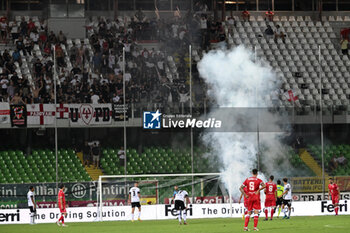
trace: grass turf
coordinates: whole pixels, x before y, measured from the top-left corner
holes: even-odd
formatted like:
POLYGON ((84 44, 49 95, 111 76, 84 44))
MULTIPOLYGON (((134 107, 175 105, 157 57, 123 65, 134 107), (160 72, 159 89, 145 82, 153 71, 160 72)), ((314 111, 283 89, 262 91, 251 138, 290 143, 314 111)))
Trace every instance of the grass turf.
MULTIPOLYGON (((0 232, 3 233, 54 233, 58 232, 77 233, 114 233, 118 232, 133 233, 193 233, 222 233, 243 232, 243 219, 233 219, 221 218, 219 219, 188 219, 188 225, 179 225, 177 220, 169 220, 134 222, 129 221, 103 222, 77 223, 67 223, 68 227, 58 227, 55 223, 49 224, 25 225, 0 225, 0 232)), ((264 222, 260 217, 258 228, 262 231, 268 233, 317 233, 335 233, 349 232, 350 226, 350 216, 310 216, 308 217, 293 217, 289 220, 275 219, 272 221, 264 222)), ((253 227, 253 220, 251 220, 248 228, 252 231, 253 227)))

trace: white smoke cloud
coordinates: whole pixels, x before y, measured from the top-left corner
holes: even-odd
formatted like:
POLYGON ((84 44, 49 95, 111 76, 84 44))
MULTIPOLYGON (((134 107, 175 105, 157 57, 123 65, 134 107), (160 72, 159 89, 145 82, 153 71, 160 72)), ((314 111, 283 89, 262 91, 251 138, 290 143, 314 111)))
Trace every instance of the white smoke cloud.
MULTIPOLYGON (((229 119, 233 129, 239 129, 243 131, 246 128, 251 128, 251 124, 257 124, 258 114, 247 114, 241 109, 272 106, 270 94, 279 89, 280 84, 271 68, 258 62, 255 62, 254 54, 243 47, 239 46, 234 49, 225 51, 221 50, 211 51, 203 56, 202 60, 198 64, 198 69, 201 76, 205 80, 209 87, 208 95, 221 107, 237 108, 238 113, 233 116, 222 116, 229 119)), ((239 196, 239 187, 246 177, 250 176, 252 169, 257 167, 258 142, 257 132, 239 132, 207 132, 203 134, 202 139, 205 144, 210 147, 212 153, 218 157, 221 165, 222 179, 227 189, 233 197, 239 196)), ((279 140, 285 135, 282 133, 262 133, 260 143, 266 144, 266 156, 261 161, 272 161, 265 167, 268 172, 276 171, 273 161, 281 156, 285 150, 285 146, 279 140)), ((259 124, 264 124, 265 121, 271 124, 281 121, 283 116, 273 114, 268 112, 259 120, 259 124)), ((220 109, 215 110, 210 114, 217 114, 220 109)), ((264 178, 264 173, 260 175, 264 178)))

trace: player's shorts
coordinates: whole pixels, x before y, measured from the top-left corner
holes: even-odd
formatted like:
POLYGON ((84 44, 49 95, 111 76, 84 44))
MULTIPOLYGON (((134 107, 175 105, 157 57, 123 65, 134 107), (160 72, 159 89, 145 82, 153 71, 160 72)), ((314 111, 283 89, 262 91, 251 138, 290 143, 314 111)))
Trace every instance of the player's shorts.
POLYGON ((332 201, 332 203, 333 205, 338 204, 339 204, 339 196, 337 195, 338 196, 333 196, 331 197, 332 201))
POLYGON ((268 198, 266 199, 265 200, 265 207, 275 207, 276 205, 276 199, 274 198, 268 198))
POLYGON ((258 196, 254 195, 255 196, 250 196, 248 200, 247 210, 249 211, 256 210, 261 210, 261 205, 260 198, 258 196))
POLYGON ((64 214, 62 213, 67 213, 66 208, 61 209, 62 208, 58 208, 60 209, 60 214, 61 213, 64 214))
POLYGON ((283 203, 283 198, 282 197, 278 197, 276 201, 276 206, 281 206, 283 203))
POLYGON ((283 199, 283 204, 289 206, 287 207, 291 207, 291 200, 283 199))
POLYGON ((244 207, 247 208, 248 208, 248 200, 250 199, 245 198, 244 201, 244 207))
POLYGON ((140 202, 131 202, 131 204, 132 208, 136 208, 134 207, 140 208, 141 207, 140 202))
POLYGON ((34 206, 29 206, 30 212, 32 213, 36 213, 36 208, 32 207, 34 206))
POLYGON ((183 201, 179 200, 175 200, 175 209, 178 210, 185 210, 185 203, 183 201))

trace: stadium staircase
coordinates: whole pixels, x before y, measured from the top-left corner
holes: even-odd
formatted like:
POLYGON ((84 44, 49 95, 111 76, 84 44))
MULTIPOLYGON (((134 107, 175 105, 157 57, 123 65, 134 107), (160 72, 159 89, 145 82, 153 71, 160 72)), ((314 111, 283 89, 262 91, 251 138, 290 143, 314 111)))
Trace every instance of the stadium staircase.
POLYGON ((78 158, 79 158, 86 171, 89 175, 91 178, 91 180, 98 180, 99 176, 103 175, 103 174, 102 170, 98 168, 94 168, 93 166, 89 167, 90 166, 84 166, 83 157, 83 153, 81 152, 77 152, 79 153, 76 153, 78 158))
MULTIPOLYGON (((317 176, 321 177, 322 175, 322 169, 317 162, 306 149, 300 149, 299 154, 301 159, 316 175, 317 176)), ((325 172, 325 176, 328 176, 327 172, 326 174, 325 172)))

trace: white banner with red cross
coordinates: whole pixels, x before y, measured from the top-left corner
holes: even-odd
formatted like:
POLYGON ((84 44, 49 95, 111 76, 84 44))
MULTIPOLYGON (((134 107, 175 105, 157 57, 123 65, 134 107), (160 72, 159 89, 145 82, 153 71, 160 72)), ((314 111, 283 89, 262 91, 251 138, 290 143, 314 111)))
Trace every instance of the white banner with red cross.
POLYGON ((10 122, 10 108, 9 103, 0 103, 0 124, 9 124, 10 122))
POLYGON ((27 107, 27 124, 30 125, 50 125, 54 124, 55 116, 55 105, 53 104, 29 104, 25 107, 27 107))
POLYGON ((57 104, 57 113, 56 117, 59 119, 68 119, 69 117, 69 105, 67 104, 57 104))
POLYGON ((102 125, 111 124, 112 120, 112 104, 69 104, 69 111, 70 125, 74 126, 81 125, 79 126, 94 125, 102 125))

